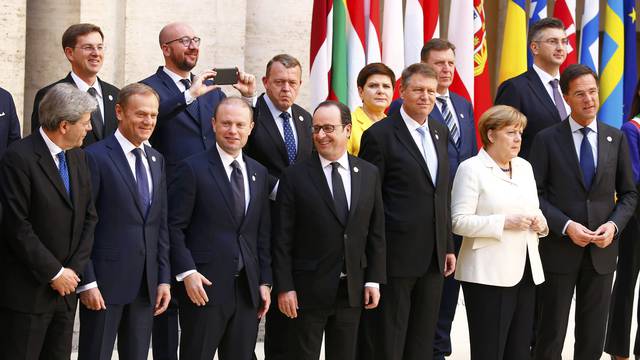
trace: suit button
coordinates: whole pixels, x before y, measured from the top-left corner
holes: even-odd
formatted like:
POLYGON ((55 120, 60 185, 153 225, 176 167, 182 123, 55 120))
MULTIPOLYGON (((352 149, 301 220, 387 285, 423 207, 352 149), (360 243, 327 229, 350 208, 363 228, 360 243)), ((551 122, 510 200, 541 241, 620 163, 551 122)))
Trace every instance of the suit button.
POLYGON ((206 136, 205 136, 203 136, 203 140, 205 140, 206 142, 207 138, 206 136))
POLYGON ((347 240, 348 239, 348 235, 346 234, 343 235, 344 240, 347 240))

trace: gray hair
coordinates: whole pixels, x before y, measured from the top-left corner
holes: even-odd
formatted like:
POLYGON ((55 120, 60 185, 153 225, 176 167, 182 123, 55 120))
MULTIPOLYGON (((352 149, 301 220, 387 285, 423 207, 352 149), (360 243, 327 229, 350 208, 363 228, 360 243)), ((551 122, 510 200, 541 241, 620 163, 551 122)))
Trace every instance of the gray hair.
POLYGON ((49 89, 40 104, 38 111, 41 125, 45 130, 54 131, 58 129, 61 122, 65 120, 73 124, 80 120, 84 114, 93 112, 97 107, 97 101, 89 94, 80 90, 76 87, 70 84, 60 83, 49 89))

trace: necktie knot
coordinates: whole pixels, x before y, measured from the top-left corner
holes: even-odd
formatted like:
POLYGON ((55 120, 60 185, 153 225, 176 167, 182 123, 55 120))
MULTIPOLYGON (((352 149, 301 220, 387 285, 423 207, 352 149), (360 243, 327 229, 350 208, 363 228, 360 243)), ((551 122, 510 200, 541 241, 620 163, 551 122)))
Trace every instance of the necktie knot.
POLYGON ((59 161, 60 164, 65 163, 66 163, 66 159, 64 151, 59 151, 61 152, 57 153, 57 157, 59 161))
POLYGON ((191 81, 188 79, 180 79, 180 82, 184 85, 187 90, 191 87, 191 81))
POLYGON ((93 87, 89 87, 87 91, 91 96, 96 97, 97 95, 97 90, 93 87))
POLYGON ((441 104, 445 104, 447 102, 448 96, 444 95, 440 96, 437 96, 436 98, 441 104))
POLYGON ((333 162, 331 163, 332 169, 338 170, 340 166, 341 165, 337 162, 333 162))
POLYGON ((136 148, 132 150, 132 151, 137 160, 142 158, 142 149, 138 148, 136 148))
POLYGON ((233 160, 232 164, 231 162, 231 167, 235 170, 240 170, 240 166, 237 160, 233 160))
POLYGON ((278 116, 284 121, 288 121, 290 118, 290 114, 287 112, 283 112, 278 116))
POLYGON ((554 79, 550 81, 549 82, 553 89, 558 89, 559 83, 558 79, 554 79))
POLYGON ((423 137, 425 136, 426 132, 425 128, 423 127, 420 127, 416 128, 416 131, 423 137))
POLYGON ((584 127, 580 129, 579 129, 583 136, 586 137, 587 137, 591 130, 589 127, 584 127))

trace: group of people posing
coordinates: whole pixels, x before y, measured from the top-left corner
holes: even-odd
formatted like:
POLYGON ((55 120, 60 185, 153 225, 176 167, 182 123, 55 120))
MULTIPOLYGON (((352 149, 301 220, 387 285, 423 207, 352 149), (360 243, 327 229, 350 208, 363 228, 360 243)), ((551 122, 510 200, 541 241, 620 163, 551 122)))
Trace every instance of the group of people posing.
MULTIPOLYGON (((640 177, 640 119, 631 119, 620 131, 598 121, 598 76, 585 65, 571 65, 560 74, 568 40, 561 20, 546 18, 530 27, 528 41, 535 62, 528 71, 499 85, 495 105, 479 117, 476 129, 472 104, 449 89, 455 73, 455 45, 441 38, 425 43, 420 61, 402 71, 398 100, 392 102, 395 74, 383 63, 366 64, 356 79, 362 103, 353 113, 342 102, 324 101, 310 113, 295 103, 301 84, 302 64, 293 56, 279 53, 268 62, 262 82, 266 92, 256 98, 256 77, 240 70, 235 88, 241 95, 227 97, 215 83, 216 71, 190 72, 197 64, 201 40, 187 23, 170 23, 161 30, 158 41, 166 62, 152 76, 119 89, 97 77, 105 55, 104 34, 93 24, 74 24, 62 35, 62 48, 72 67, 67 77, 37 92, 29 135, 22 140, 12 96, 0 90, 0 215, 2 222, 0 254, 0 346, 3 360, 69 359, 76 306, 80 315, 79 360, 111 359, 117 337, 119 359, 146 360, 151 340, 154 360, 195 359, 252 360, 260 321, 265 316, 265 357, 270 360, 318 360, 324 338, 326 359, 439 360, 452 353, 450 333, 461 286, 465 297, 472 359, 561 359, 574 290, 576 295, 574 359, 597 360, 605 349, 615 359, 627 359, 634 287, 640 265, 635 257, 640 229, 635 215, 640 177), (611 289, 616 267, 618 271, 613 296, 611 289)), ((637 93, 632 114, 640 112, 637 93)))

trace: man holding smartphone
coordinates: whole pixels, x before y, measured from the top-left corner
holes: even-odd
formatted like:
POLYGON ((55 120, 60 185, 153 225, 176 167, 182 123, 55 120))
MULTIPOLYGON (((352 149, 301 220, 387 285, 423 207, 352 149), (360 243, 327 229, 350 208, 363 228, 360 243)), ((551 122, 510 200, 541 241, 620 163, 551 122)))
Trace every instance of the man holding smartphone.
MULTIPOLYGON (((171 182, 175 168, 180 160, 214 147, 215 141, 211 120, 219 103, 225 96, 218 86, 212 82, 217 73, 213 70, 207 70, 196 76, 190 72, 197 64, 201 39, 188 24, 175 22, 163 27, 159 35, 159 42, 166 64, 158 68, 157 72, 141 81, 154 89, 160 97, 159 113, 155 130, 150 140, 153 147, 165 156, 168 185, 171 182)), ((153 352, 155 360, 177 360, 178 334, 177 307, 173 301, 168 310, 162 315, 155 318, 153 334, 153 352)), ((238 72, 238 81, 234 86, 247 102, 251 103, 256 86, 254 75, 238 72)))

